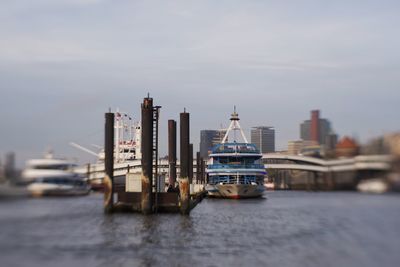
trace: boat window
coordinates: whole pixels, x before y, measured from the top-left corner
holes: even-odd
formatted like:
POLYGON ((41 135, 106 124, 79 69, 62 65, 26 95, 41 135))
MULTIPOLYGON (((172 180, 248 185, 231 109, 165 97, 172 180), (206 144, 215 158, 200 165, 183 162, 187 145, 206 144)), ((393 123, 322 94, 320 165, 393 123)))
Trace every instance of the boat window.
POLYGON ((85 184, 84 181, 77 179, 66 178, 52 177, 47 177, 40 180, 44 183, 54 184, 63 185, 74 185, 81 186, 85 184))
POLYGON ((228 163, 228 158, 224 157, 226 158, 221 158, 219 159, 219 163, 224 164, 228 163))
POLYGON ((58 165, 39 165, 33 166, 33 169, 50 170, 68 170, 70 167, 70 165, 60 164, 58 165))
POLYGON ((240 144, 234 143, 236 144, 220 144, 215 147, 214 146, 213 152, 216 153, 259 153, 259 152, 256 146, 252 144, 240 144))

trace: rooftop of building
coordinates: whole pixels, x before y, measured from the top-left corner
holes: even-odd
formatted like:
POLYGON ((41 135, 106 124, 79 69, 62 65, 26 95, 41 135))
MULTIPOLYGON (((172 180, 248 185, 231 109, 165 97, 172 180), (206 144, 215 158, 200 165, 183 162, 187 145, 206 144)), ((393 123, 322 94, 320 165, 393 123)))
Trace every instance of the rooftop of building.
POLYGON ((337 143, 336 148, 339 149, 345 149, 354 148, 358 148, 359 145, 358 144, 354 139, 347 136, 345 136, 337 143))
POLYGON ((252 129, 274 129, 274 127, 272 126, 256 126, 252 127, 252 129))

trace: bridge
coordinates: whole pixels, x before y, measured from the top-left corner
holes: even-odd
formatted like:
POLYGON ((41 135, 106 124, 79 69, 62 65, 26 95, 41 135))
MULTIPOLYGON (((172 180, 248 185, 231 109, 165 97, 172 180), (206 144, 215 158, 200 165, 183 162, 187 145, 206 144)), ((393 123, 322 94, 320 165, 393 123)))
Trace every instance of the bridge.
MULTIPOLYGON (((390 170, 392 158, 388 155, 362 155, 351 158, 328 160, 304 156, 279 154, 273 153, 275 154, 263 154, 264 165, 266 170, 297 170, 323 173, 336 172, 352 171, 367 170, 386 171, 390 170)), ((140 172, 141 168, 141 163, 139 159, 135 161, 119 163, 114 164, 115 176, 125 175, 129 169, 134 172, 140 172)), ((83 174, 90 174, 90 178, 104 178, 104 164, 91 164, 93 165, 80 167, 77 171, 83 174)), ((160 173, 168 173, 168 160, 159 160, 160 173)))
POLYGON ((354 189, 357 184, 360 180, 380 177, 391 169, 392 165, 392 157, 388 155, 362 155, 351 158, 345 158, 330 160, 316 158, 305 156, 293 155, 275 154, 263 154, 263 162, 267 171, 270 170, 287 171, 285 172, 278 172, 273 174, 274 182, 276 187, 284 189, 288 188, 297 189, 317 190, 350 189, 354 189))
POLYGON ((297 170, 326 173, 331 172, 356 171, 363 170, 389 171, 391 167, 392 157, 388 155, 362 155, 351 158, 347 158, 331 160, 327 160, 305 156, 279 154, 273 153, 275 154, 263 154, 263 160, 266 169, 287 170, 297 170))

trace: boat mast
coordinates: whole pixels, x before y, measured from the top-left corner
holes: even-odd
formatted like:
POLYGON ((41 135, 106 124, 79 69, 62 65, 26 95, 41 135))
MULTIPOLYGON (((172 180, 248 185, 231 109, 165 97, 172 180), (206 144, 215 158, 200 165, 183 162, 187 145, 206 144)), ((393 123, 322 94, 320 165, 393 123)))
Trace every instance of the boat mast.
MULTIPOLYGON (((239 120, 238 114, 236 111, 236 106, 234 106, 234 111, 231 115, 231 119, 230 117, 231 122, 229 127, 222 141, 222 143, 225 143, 229 135, 230 131, 234 131, 235 134, 237 130, 239 130, 244 141, 247 145, 248 142, 241 127, 239 123, 240 118, 239 120)), ((236 142, 236 134, 234 137, 234 142, 236 142)))

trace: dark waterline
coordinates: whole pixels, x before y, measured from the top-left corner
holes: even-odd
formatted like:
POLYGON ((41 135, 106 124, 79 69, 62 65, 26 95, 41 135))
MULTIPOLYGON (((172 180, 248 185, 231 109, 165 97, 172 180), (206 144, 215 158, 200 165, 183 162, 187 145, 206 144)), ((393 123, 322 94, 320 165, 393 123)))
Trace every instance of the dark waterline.
POLYGON ((87 197, 66 198, 29 199, 14 201, 4 201, 0 203, 0 266, 185 266, 398 266, 400 262, 400 195, 368 195, 353 193, 267 192, 268 199, 230 200, 206 199, 195 208, 189 217, 171 214, 144 216, 137 214, 116 214, 108 216, 103 214, 102 205, 102 195, 95 194, 87 197))

